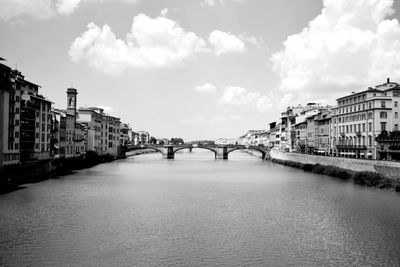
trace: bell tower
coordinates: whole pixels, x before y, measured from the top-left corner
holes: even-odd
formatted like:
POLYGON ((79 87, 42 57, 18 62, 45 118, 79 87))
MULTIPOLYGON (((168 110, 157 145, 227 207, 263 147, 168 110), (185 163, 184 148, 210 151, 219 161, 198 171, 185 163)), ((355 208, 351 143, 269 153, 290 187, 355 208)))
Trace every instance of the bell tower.
POLYGON ((68 113, 73 114, 71 115, 76 115, 77 103, 77 89, 73 88, 68 88, 67 91, 67 109, 68 113))

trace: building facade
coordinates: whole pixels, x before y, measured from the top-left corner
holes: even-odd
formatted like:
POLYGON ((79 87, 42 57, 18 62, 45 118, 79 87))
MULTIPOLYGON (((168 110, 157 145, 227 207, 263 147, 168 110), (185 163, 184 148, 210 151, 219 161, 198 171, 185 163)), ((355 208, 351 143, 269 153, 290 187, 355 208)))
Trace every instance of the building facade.
POLYGON ((385 152, 378 148, 377 137, 383 132, 389 132, 398 131, 400 122, 399 116, 400 110, 399 106, 400 96, 400 87, 398 83, 393 83, 388 79, 386 83, 369 88, 363 91, 342 97, 337 100, 337 105, 333 110, 332 120, 333 126, 333 136, 334 154, 340 156, 359 158, 381 159, 385 152))

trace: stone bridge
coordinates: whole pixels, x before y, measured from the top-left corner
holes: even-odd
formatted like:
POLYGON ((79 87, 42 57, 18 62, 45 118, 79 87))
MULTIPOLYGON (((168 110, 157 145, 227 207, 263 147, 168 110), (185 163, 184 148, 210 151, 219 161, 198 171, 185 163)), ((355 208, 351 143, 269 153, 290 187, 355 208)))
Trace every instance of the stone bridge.
POLYGON ((182 150, 187 149, 191 151, 193 149, 204 149, 212 151, 215 155, 215 159, 228 159, 228 155, 232 152, 238 150, 252 150, 259 151, 262 155, 262 159, 270 157, 270 148, 259 146, 232 145, 213 146, 211 145, 142 145, 136 146, 130 145, 132 146, 127 146, 126 151, 126 156, 129 156, 129 151, 135 151, 139 152, 141 150, 153 150, 162 154, 163 158, 170 159, 174 159, 176 152, 182 150))

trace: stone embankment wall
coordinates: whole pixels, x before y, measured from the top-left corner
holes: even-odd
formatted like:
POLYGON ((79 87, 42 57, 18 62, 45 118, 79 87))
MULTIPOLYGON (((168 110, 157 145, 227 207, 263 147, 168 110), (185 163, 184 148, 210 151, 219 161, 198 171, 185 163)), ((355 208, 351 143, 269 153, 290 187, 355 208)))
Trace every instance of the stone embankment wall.
POLYGON ((364 171, 378 173, 386 177, 393 179, 400 179, 400 163, 398 162, 371 160, 358 159, 346 158, 332 157, 312 155, 293 153, 287 153, 276 150, 271 150, 271 159, 278 159, 288 161, 292 161, 301 163, 306 164, 318 164, 328 166, 333 166, 353 171, 359 172, 364 171))

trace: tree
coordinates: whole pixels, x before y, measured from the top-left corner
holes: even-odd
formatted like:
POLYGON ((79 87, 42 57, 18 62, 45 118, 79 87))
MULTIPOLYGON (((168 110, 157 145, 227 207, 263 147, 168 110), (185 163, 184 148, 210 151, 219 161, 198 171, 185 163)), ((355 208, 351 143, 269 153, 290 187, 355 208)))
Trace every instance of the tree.
POLYGON ((157 143, 157 139, 155 137, 151 136, 150 139, 150 144, 156 144, 157 143))
POLYGON ((171 144, 178 145, 184 144, 184 142, 182 138, 171 138, 171 144))

